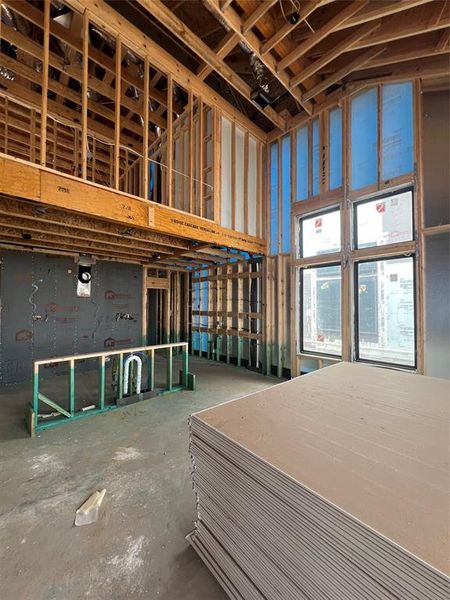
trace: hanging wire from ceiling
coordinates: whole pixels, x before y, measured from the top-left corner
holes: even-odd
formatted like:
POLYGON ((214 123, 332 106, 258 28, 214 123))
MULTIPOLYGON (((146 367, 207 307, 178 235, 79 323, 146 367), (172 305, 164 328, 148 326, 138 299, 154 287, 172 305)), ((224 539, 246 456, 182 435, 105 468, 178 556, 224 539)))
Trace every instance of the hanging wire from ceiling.
MULTIPOLYGON (((295 12, 300 13, 300 0, 289 0, 294 9, 295 12)), ((290 20, 286 15, 283 5, 283 0, 279 0, 279 2, 281 10, 284 20, 289 24, 290 20)), ((303 20, 311 31, 312 33, 316 33, 315 32, 313 28, 310 24, 307 18, 304 18, 303 20)))

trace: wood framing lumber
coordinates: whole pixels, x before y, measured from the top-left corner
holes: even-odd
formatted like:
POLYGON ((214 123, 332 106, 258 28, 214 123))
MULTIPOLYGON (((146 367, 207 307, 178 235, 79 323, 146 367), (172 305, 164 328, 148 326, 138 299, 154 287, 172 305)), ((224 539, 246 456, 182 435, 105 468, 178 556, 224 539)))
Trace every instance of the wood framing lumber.
POLYGON ((213 12, 226 22, 228 27, 240 36, 241 41, 252 50, 259 60, 267 67, 274 77, 276 77, 285 88, 305 110, 308 114, 312 114, 312 104, 309 102, 303 102, 302 96, 299 90, 290 88, 290 77, 287 72, 279 68, 279 63, 270 52, 262 56, 260 50, 260 40, 252 31, 248 31, 245 36, 242 32, 242 20, 233 8, 229 6, 223 13, 220 9, 219 4, 219 0, 204 0, 213 12))
POLYGON ((255 102, 251 99, 251 87, 240 77, 212 50, 173 13, 168 6, 159 0, 137 0, 149 13, 163 24, 174 34, 185 43, 201 58, 207 62, 209 66, 216 70, 222 77, 250 102, 258 110, 276 126, 281 129, 285 129, 285 120, 270 107, 263 109, 255 102))
POLYGON ((367 3, 366 0, 355 0, 342 9, 339 13, 329 20, 321 27, 313 33, 310 36, 307 40, 300 44, 279 62, 279 69, 284 69, 303 56, 316 45, 333 31, 340 23, 344 22, 357 12, 367 3))
POLYGON ((261 45, 261 55, 264 55, 271 50, 291 32, 296 28, 308 17, 312 14, 314 10, 324 3, 324 0, 309 0, 302 5, 298 14, 298 18, 293 22, 288 21, 281 27, 266 41, 261 45))
POLYGON ((96 17, 91 19, 110 33, 115 36, 120 32, 123 42, 132 50, 144 57, 147 55, 152 65, 162 72, 172 75, 175 80, 186 89, 190 89, 197 95, 202 97, 204 101, 212 106, 216 105, 233 120, 239 122, 260 140, 266 141, 266 133, 202 81, 196 77, 185 67, 172 56, 158 45, 135 26, 124 18, 103 0, 65 0, 66 4, 81 13, 87 8, 91 11, 91 16, 94 12, 96 17))
MULTIPOLYGON (((214 50, 215 53, 219 58, 224 59, 239 42, 239 37, 235 32, 229 31, 224 37, 214 50)), ((202 80, 206 79, 206 78, 214 69, 207 63, 200 66, 197 71, 197 77, 202 80)))
POLYGON ((333 73, 328 77, 305 93, 304 96, 307 100, 315 96, 325 90, 333 84, 338 82, 358 68, 364 65, 381 53, 385 50, 385 47, 380 47, 378 46, 360 54, 355 58, 347 62, 348 63, 333 73))
POLYGON ((91 182, 81 180, 69 175, 64 175, 0 153, 0 194, 31 200, 47 205, 94 217, 121 223, 129 227, 146 229, 165 234, 212 244, 219 244, 257 254, 266 254, 266 244, 264 240, 239 232, 224 228, 212 221, 136 197, 116 190, 112 190, 91 182))
POLYGON ((245 35, 257 22, 261 18, 262 18, 271 7, 279 1, 277 0, 262 0, 259 5, 244 21, 242 27, 242 33, 245 35))
POLYGON ((380 26, 381 21, 374 21, 358 28, 340 43, 316 60, 311 62, 309 66, 302 70, 300 74, 291 78, 290 85, 293 87, 304 81, 319 71, 325 66, 330 63, 342 54, 351 49, 354 43, 371 33, 380 26))

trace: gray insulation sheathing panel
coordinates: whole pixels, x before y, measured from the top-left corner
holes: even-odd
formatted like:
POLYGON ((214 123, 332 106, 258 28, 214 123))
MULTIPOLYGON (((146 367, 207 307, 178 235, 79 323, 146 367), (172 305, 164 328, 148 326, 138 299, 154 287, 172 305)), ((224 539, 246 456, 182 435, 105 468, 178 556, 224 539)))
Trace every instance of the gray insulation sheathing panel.
MULTIPOLYGON (((76 297, 78 267, 72 258, 14 251, 1 252, 0 285, 1 310, 0 315, 0 386, 31 381, 33 360, 134 346, 141 344, 142 300, 142 272, 140 266, 103 261, 92 266, 91 298, 76 297), (116 319, 117 313, 127 313, 133 316, 133 320, 116 319), (32 317, 41 316, 41 321, 32 317)), ((65 365, 42 369, 40 374, 44 377, 64 371, 65 365)))

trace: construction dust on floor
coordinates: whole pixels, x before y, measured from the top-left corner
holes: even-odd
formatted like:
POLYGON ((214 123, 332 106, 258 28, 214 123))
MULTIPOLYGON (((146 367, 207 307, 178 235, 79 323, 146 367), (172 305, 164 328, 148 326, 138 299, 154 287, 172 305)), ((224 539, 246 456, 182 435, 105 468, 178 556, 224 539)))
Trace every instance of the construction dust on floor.
POLYGON ((221 600, 227 597, 184 538, 193 528, 195 508, 188 443, 188 417, 193 412, 273 385, 277 381, 244 369, 191 358, 191 371, 200 375, 196 392, 185 391, 144 401, 103 415, 46 431, 34 439, 28 437, 20 410, 29 400, 29 386, 4 387, 0 395, 1 439, 6 440, 6 427, 13 438, 1 442, 0 559, 2 566, 2 598, 20 600, 79 600, 86 597, 97 600, 154 599, 221 600), (103 488, 107 489, 97 522, 85 527, 74 527, 75 512, 92 493, 103 488))

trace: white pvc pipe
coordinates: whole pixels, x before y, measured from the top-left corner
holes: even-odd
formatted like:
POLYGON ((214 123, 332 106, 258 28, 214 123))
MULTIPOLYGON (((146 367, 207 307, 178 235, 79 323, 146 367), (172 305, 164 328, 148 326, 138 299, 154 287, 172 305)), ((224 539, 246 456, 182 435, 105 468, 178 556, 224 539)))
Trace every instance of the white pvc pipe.
POLYGON ((137 365, 136 391, 136 395, 141 393, 142 366, 142 361, 140 357, 135 355, 131 355, 126 358, 124 365, 124 380, 123 393, 128 394, 129 377, 129 373, 131 368, 131 363, 136 361, 137 365))

